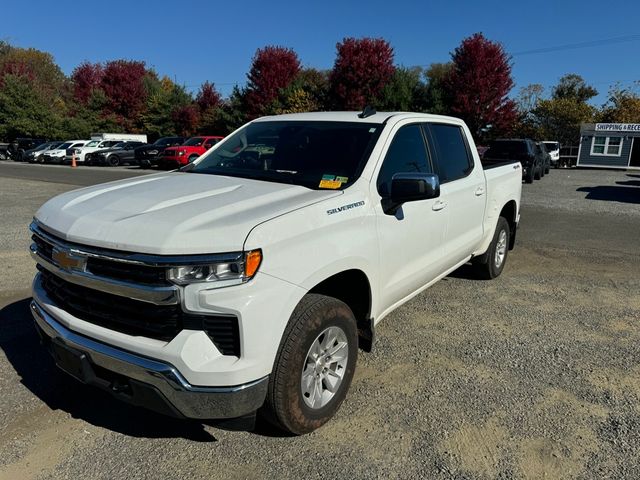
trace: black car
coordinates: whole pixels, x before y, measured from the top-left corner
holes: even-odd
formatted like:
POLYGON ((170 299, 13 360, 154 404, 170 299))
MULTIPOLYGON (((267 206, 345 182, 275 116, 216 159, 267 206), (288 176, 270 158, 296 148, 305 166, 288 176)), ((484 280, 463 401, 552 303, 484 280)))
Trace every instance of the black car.
POLYGON ((25 161, 26 159, 24 156, 25 151, 35 148, 40 145, 46 142, 46 139, 40 138, 16 138, 13 142, 8 145, 7 152, 9 158, 15 161, 25 161))
POLYGON ((24 160, 30 163, 43 163, 42 154, 48 150, 54 149, 61 145, 64 142, 58 141, 48 142, 43 143, 36 147, 25 151, 23 155, 24 160))
POLYGON ((546 146, 544 142, 540 141, 541 142, 537 142, 537 146, 539 147, 542 152, 544 159, 543 167, 541 176, 544 176, 546 174, 550 173, 550 170, 552 161, 550 153, 548 151, 546 146))
POLYGON ((490 142, 488 150, 484 154, 482 160, 483 165, 488 165, 513 161, 519 161, 523 166, 522 176, 526 183, 533 183, 534 179, 539 180, 543 174, 545 159, 542 151, 532 139, 498 139, 490 142))
POLYGON ((161 137, 152 144, 146 145, 139 147, 134 150, 135 158, 136 162, 142 167, 148 167, 157 166, 160 158, 167 147, 182 145, 187 139, 184 137, 180 137, 177 136, 173 137, 161 137))
POLYGON ((120 142, 107 149, 97 151, 97 152, 90 153, 85 156, 85 164, 92 165, 97 165, 116 166, 126 164, 132 164, 136 163, 134 150, 138 147, 146 145, 144 142, 134 141, 123 141, 125 142, 120 142))

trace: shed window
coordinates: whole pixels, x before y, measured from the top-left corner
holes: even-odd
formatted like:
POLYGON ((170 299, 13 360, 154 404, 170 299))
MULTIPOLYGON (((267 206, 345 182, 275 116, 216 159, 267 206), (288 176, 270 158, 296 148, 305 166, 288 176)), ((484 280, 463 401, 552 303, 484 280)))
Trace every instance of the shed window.
POLYGON ((591 155, 602 156, 620 156, 622 148, 622 137, 613 137, 595 136, 592 141, 591 151, 591 155))

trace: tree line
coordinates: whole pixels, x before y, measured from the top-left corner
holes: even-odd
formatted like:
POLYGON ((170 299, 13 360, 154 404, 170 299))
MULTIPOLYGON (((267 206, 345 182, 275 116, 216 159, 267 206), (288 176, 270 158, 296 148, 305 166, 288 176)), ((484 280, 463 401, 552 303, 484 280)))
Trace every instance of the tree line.
POLYGON ((247 121, 262 115, 327 110, 359 110, 370 104, 380 111, 412 111, 451 115, 464 119, 479 143, 507 135, 560 140, 564 144, 577 143, 580 122, 640 122, 640 99, 635 88, 611 87, 607 102, 599 108, 588 102, 599 93, 578 75, 568 74, 562 77, 547 98, 543 85, 534 84, 521 88, 515 99, 509 96, 514 87, 511 58, 501 45, 477 33, 467 38, 453 51, 449 63, 432 63, 427 68, 395 66, 393 48, 386 40, 373 38, 346 38, 337 44, 333 68, 328 71, 304 67, 294 49, 278 46, 267 46, 256 51, 244 87, 236 86, 225 99, 211 82, 204 82, 195 93, 148 67, 142 60, 115 60, 102 63, 83 62, 67 77, 49 53, 30 48, 20 48, 0 40, 0 139, 9 140, 19 136, 55 138, 88 138, 91 132, 101 131, 146 133, 151 139, 166 135, 227 134, 247 121))

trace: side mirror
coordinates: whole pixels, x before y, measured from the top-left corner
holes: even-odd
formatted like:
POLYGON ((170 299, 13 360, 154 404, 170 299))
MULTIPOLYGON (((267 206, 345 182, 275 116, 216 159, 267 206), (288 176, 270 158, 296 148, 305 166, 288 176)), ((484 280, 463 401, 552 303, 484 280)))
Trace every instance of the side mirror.
POLYGON ((392 178, 391 189, 389 197, 383 199, 383 209, 387 214, 394 215, 400 206, 407 202, 425 200, 439 197, 440 191, 439 177, 435 174, 415 173, 397 173, 392 178))

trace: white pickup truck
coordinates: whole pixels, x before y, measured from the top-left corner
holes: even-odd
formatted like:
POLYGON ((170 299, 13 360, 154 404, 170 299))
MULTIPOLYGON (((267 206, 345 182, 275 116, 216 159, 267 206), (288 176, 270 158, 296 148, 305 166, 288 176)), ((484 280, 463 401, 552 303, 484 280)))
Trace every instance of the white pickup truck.
POLYGON ((360 114, 352 112, 295 114, 260 118, 239 129, 193 163, 179 170, 99 185, 59 195, 42 206, 33 220, 31 253, 38 264, 31 307, 38 330, 58 366, 81 381, 104 388, 123 400, 174 416, 201 419, 253 419, 259 408, 271 422, 294 434, 310 432, 329 420, 343 402, 353 376, 359 349, 371 350, 375 325, 396 308, 468 261, 473 262, 481 275, 491 279, 501 274, 520 219, 521 164, 495 165, 484 171, 467 126, 456 118, 412 113, 377 113, 366 110, 360 114))

